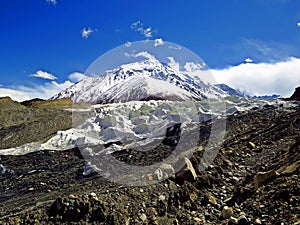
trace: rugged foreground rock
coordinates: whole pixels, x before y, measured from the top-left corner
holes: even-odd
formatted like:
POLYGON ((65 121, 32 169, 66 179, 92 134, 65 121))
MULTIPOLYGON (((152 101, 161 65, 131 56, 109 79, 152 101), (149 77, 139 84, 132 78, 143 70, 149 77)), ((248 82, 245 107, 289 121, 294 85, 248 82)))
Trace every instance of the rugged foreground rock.
MULTIPOLYGON (((300 218, 300 172, 300 108, 298 103, 289 109, 278 107, 268 106, 263 109, 254 109, 228 118, 226 138, 213 164, 204 171, 199 171, 199 165, 203 152, 201 145, 205 145, 209 136, 210 122, 200 126, 200 133, 199 148, 193 155, 190 160, 185 159, 186 166, 172 177, 159 183, 140 187, 130 187, 111 182, 95 173, 83 177, 83 170, 86 162, 77 148, 61 152, 57 151, 43 151, 21 156, 1 156, 0 165, 0 224, 138 224, 237 224, 241 225, 254 224, 299 224, 300 218)), ((168 152, 170 148, 166 145, 168 152)))

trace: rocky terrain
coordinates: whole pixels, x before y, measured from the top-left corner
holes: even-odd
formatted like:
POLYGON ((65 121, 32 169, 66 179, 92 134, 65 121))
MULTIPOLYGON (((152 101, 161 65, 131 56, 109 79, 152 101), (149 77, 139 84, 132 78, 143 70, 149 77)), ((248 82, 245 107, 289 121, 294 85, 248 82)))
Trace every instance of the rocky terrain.
POLYGON ((0 149, 20 146, 26 143, 34 142, 38 141, 42 142, 48 139, 59 130, 64 130, 69 129, 72 125, 72 113, 62 109, 65 108, 72 108, 73 102, 69 99, 62 99, 54 101, 37 100, 29 101, 21 103, 14 101, 8 97, 0 98, 0 149))
MULTIPOLYGON (((184 158, 180 159, 185 165, 179 172, 167 179, 155 184, 135 187, 131 187, 112 182, 96 173, 83 173, 86 162, 78 148, 61 151, 40 151, 18 156, 0 156, 0 224, 162 224, 237 224, 241 225, 254 224, 300 224, 300 180, 299 176, 300 160, 299 152, 300 148, 300 109, 299 102, 290 103, 290 107, 266 106, 262 109, 256 108, 227 117, 227 126, 225 139, 214 162, 204 171, 200 171, 199 167, 203 152, 202 146, 206 145, 210 132, 210 120, 198 126, 200 136, 198 147, 190 159, 184 158)), ((36 109, 21 105, 6 98, 0 100, 1 108, 1 148, 16 146, 23 143, 46 138, 56 130, 69 128, 68 111, 56 111, 59 109, 36 109), (39 132, 46 127, 47 132, 39 132)), ((172 151, 173 140, 180 138, 180 133, 175 132, 166 136, 162 143, 155 152, 159 158, 172 151)), ((133 164, 141 162, 141 152, 133 153, 131 158, 125 151, 114 154, 117 159, 133 164)), ((143 162, 149 162, 153 155, 145 155, 143 162)), ((145 174, 145 179, 151 180, 160 178, 145 174)))

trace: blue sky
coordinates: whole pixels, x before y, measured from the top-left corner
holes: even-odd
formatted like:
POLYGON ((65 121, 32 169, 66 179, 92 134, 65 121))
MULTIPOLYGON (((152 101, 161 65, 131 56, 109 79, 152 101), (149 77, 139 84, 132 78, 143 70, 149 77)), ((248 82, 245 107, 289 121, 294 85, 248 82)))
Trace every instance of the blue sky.
POLYGON ((77 80, 69 74, 76 73, 83 73, 94 60, 109 50, 127 42, 158 38, 184 46, 199 55, 210 68, 218 74, 217 80, 228 83, 236 88, 249 89, 256 94, 266 94, 275 92, 285 95, 289 94, 288 90, 300 84, 300 74, 294 74, 299 65, 300 51, 300 27, 296 24, 300 23, 300 0, 253 0, 249 1, 239 0, 164 0, 112 0, 108 1, 90 0, 37 0, 33 1, 17 0, 2 0, 0 10, 0 25, 1 29, 0 42, 0 95, 10 95, 19 100, 24 92, 24 97, 48 97, 56 91, 66 87, 77 80), (256 74, 260 73, 267 74, 265 82, 269 82, 274 86, 264 86, 259 90, 255 90, 255 79, 261 83, 256 74), (254 80, 251 87, 242 83, 245 70, 254 70, 245 77, 254 80), (294 80, 284 81, 284 74, 293 71, 294 80), (269 65, 271 70, 279 71, 275 74, 265 70, 269 65), (282 82, 291 82, 282 91, 282 82), (289 69, 284 69, 287 63, 289 69), (279 70, 278 65, 284 68, 279 70))

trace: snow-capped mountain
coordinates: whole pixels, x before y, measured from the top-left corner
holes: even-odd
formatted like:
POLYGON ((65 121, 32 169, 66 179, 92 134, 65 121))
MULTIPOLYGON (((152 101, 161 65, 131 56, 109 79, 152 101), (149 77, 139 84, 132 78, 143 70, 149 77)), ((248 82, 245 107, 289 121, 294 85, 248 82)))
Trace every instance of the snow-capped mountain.
POLYGON ((228 96, 228 94, 216 86, 205 83, 198 79, 194 79, 190 76, 178 70, 160 62, 148 53, 146 60, 122 65, 119 67, 105 72, 105 73, 98 76, 89 77, 80 81, 69 88, 52 97, 52 99, 57 99, 66 97, 70 97, 76 102, 86 102, 91 104, 106 103, 135 101, 138 100, 148 100, 153 99, 158 100, 176 100, 180 101, 185 100, 201 100, 211 98, 216 98, 228 96))
POLYGON ((214 85, 221 89, 226 93, 231 96, 233 96, 245 98, 250 98, 251 96, 250 94, 244 91, 241 91, 233 88, 223 83, 222 84, 218 84, 214 85))

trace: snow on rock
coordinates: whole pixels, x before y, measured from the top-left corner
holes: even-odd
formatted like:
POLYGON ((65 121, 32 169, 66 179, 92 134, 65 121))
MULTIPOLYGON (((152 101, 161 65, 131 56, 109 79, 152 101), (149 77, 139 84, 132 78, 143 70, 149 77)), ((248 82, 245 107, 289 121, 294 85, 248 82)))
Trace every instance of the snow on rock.
POLYGON ((66 97, 70 97, 76 102, 86 102, 91 104, 104 103, 123 102, 156 99, 176 101, 193 100, 201 100, 209 98, 218 98, 227 96, 229 95, 218 87, 214 85, 207 84, 199 79, 195 79, 187 74, 162 63, 157 60, 152 56, 145 60, 122 65, 119 67, 105 72, 105 73, 98 76, 89 77, 80 81, 69 88, 52 97, 52 99, 58 99, 66 97))

